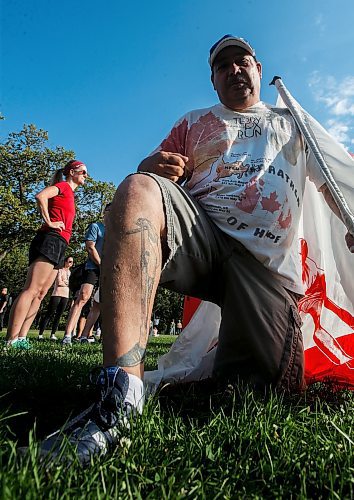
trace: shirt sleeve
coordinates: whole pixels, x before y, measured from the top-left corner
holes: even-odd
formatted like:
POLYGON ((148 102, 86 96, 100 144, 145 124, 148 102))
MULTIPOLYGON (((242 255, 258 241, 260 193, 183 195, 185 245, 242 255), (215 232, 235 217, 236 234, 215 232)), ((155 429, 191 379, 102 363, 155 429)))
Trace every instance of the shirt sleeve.
POLYGON ((317 161, 312 151, 306 144, 305 148, 306 158, 307 170, 307 174, 309 178, 315 185, 318 191, 323 184, 325 184, 325 180, 323 174, 317 161))
POLYGON ((96 223, 92 223, 89 227, 86 233, 85 237, 85 241, 92 241, 96 242, 98 237, 98 233, 99 229, 97 224, 96 223))
POLYGON ((58 189, 59 190, 59 194, 62 194, 67 190, 68 186, 67 182, 63 181, 61 182, 55 184, 55 185, 58 189))
POLYGON ((159 151, 165 151, 173 153, 179 153, 186 156, 186 138, 188 130, 188 122, 187 115, 185 115, 177 121, 165 139, 161 143, 149 156, 159 151))

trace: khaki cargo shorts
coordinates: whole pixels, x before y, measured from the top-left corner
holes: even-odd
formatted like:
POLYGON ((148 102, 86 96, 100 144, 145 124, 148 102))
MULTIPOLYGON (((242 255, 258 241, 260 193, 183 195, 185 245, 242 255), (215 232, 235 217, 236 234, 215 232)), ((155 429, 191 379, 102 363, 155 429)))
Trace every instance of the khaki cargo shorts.
POLYGON ((220 305, 222 317, 214 369, 215 374, 229 377, 241 378, 262 387, 271 384, 280 389, 295 390, 304 388, 304 357, 300 318, 297 307, 298 295, 284 288, 273 273, 266 268, 241 244, 220 230, 184 188, 162 177, 153 174, 139 173, 133 175, 149 175, 157 182, 161 190, 165 212, 168 250, 160 281, 160 285, 168 289, 215 303, 220 305))

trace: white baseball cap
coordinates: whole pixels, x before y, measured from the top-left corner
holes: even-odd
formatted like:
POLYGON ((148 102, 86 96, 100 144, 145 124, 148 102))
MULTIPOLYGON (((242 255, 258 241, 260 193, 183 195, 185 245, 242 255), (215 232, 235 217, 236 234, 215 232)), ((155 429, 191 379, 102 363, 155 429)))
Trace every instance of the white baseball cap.
POLYGON ((255 50, 251 46, 248 41, 242 38, 234 36, 230 34, 225 35, 212 46, 209 53, 209 57, 208 61, 211 67, 213 64, 216 57, 220 52, 220 51, 229 46, 236 46, 240 47, 246 51, 254 57, 256 57, 255 50))

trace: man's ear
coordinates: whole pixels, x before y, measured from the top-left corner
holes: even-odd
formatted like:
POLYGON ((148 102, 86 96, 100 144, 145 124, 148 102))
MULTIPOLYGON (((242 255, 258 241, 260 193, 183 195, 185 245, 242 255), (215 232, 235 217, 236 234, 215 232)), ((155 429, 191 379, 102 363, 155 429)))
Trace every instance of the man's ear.
POLYGON ((257 67, 259 74, 260 78, 262 78, 262 66, 260 62, 256 62, 257 67))
POLYGON ((212 86, 213 84, 213 89, 216 90, 215 88, 214 79, 214 75, 213 70, 212 70, 210 78, 211 80, 212 86))

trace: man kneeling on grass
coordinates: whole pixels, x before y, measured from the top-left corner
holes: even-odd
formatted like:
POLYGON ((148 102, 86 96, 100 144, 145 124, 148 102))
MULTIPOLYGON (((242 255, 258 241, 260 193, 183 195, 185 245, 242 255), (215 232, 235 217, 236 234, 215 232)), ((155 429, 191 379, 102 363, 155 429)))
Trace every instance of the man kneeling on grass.
MULTIPOLYGON (((119 187, 111 207, 103 251, 101 284, 104 366, 96 382, 101 389, 101 399, 66 428, 69 441, 76 445, 79 459, 84 463, 94 454, 104 452, 116 443, 119 430, 130 416, 142 411, 144 392, 142 382, 145 352, 153 303, 158 285, 220 305, 222 316, 214 373, 223 377, 238 377, 258 386, 271 385, 282 390, 300 390, 304 388, 304 353, 297 303, 302 293, 298 228, 306 176, 321 190, 333 211, 340 217, 313 156, 308 150, 289 111, 260 102, 261 66, 249 42, 227 34, 210 49, 211 82, 221 102, 210 108, 190 112, 180 119, 156 151, 139 165, 138 173, 127 178, 119 187)), ((59 444, 49 440, 42 447, 55 453, 59 444)), ((346 234, 348 247, 354 244, 353 236, 346 234)))

